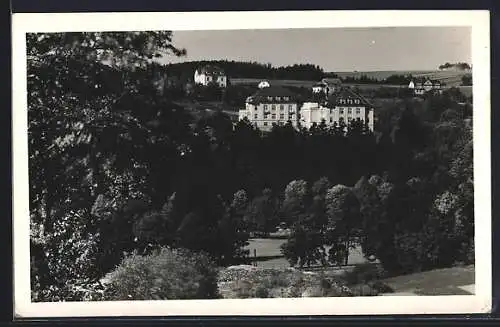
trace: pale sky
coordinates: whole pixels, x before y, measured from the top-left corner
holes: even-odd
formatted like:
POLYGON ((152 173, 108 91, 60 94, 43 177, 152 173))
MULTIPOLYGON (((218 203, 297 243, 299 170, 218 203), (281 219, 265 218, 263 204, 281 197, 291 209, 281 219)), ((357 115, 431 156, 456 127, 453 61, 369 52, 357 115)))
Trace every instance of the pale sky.
POLYGON ((446 62, 466 62, 471 64, 471 27, 393 27, 389 28, 349 28, 258 30, 189 31, 173 31, 173 45, 187 49, 187 56, 180 58, 169 56, 163 59, 162 63, 203 60, 215 60, 256 61, 262 63, 270 63, 274 66, 280 66, 304 63, 318 65, 326 71, 354 71, 415 70, 435 70, 440 65, 446 62))

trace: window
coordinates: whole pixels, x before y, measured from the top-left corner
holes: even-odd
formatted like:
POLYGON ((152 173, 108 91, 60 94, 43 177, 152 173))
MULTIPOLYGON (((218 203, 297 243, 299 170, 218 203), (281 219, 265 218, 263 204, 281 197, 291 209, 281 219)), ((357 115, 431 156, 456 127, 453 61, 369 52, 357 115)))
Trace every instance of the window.
POLYGON ((331 124, 333 122, 333 118, 331 116, 329 120, 330 122, 331 124))
POLYGON ((352 117, 348 117, 348 121, 349 123, 352 119, 352 117))
POLYGON ((284 97, 285 102, 286 101, 289 101, 289 97, 284 97))
POLYGON ((277 96, 276 99, 277 101, 281 101, 281 97, 277 96))
POLYGON ((342 117, 339 118, 339 123, 343 123, 344 122, 344 118, 342 117))
POLYGON ((265 122, 264 121, 263 126, 268 126, 268 124, 269 123, 265 122))
POLYGON ((268 108, 268 106, 266 105, 264 105, 264 110, 267 110, 268 108))
POLYGON ((276 106, 273 104, 271 107, 274 112, 276 110, 276 106))
POLYGON ((284 119, 284 114, 280 114, 280 119, 284 119))
POLYGON ((272 98, 273 97, 269 96, 266 98, 270 101, 272 101, 272 98))
POLYGON ((276 114, 272 114, 272 119, 276 119, 276 114))
POLYGON ((280 111, 284 111, 284 105, 280 105, 280 111))
POLYGON ((293 105, 290 104, 289 106, 288 104, 288 108, 290 112, 291 112, 295 111, 293 109, 293 105))
POLYGON ((348 108, 348 114, 352 114, 352 108, 348 108))
POLYGON ((339 112, 341 113, 339 114, 344 114, 344 108, 340 108, 339 112))
POLYGON ((360 108, 356 108, 356 114, 360 114, 361 113, 361 109, 360 108))
POLYGON ((359 98, 358 100, 357 98, 355 101, 356 104, 359 104, 360 102, 359 98))
POLYGON ((254 119, 258 119, 258 114, 254 114, 254 119))

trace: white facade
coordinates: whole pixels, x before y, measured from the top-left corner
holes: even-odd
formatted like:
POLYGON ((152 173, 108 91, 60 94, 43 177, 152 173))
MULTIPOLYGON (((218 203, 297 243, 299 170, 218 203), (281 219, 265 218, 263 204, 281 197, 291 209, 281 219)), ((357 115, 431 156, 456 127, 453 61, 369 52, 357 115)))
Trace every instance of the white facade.
POLYGON ((433 81, 429 79, 428 79, 423 82, 416 81, 418 82, 410 81, 410 82, 408 86, 409 89, 413 90, 414 94, 417 95, 423 95, 428 92, 433 91, 440 93, 442 92, 442 86, 440 82, 438 81, 433 81))
POLYGON ((300 111, 300 122, 303 127, 310 128, 314 123, 319 124, 324 121, 326 125, 330 126, 336 123, 339 124, 342 120, 346 125, 353 120, 357 120, 358 119, 364 122, 368 121, 368 127, 372 132, 374 129, 374 113, 373 109, 366 107, 363 103, 353 106, 341 106, 337 105, 331 108, 316 103, 312 103, 304 103, 300 111))
POLYGON ((313 85, 312 92, 314 93, 318 93, 322 92, 326 94, 327 94, 327 89, 326 85, 315 85, 314 87, 313 85))
POLYGON ((281 102, 277 103, 272 101, 265 103, 252 104, 247 101, 245 109, 239 111, 239 120, 246 118, 258 128, 264 131, 271 131, 273 124, 283 125, 290 121, 294 127, 298 127, 298 107, 297 103, 289 102, 281 102))
POLYGON ((326 95, 329 95, 339 90, 341 86, 341 82, 340 79, 336 78, 331 79, 327 78, 325 78, 319 82, 315 84, 312 88, 312 92, 314 93, 318 93, 322 92, 326 95))
POLYGON ((221 73, 212 73, 196 70, 194 76, 194 81, 196 84, 200 84, 206 86, 212 83, 214 83, 223 88, 227 87, 227 77, 225 74, 221 73))
POLYGON ((270 83, 267 81, 262 81, 258 84, 258 88, 261 89, 266 87, 270 87, 270 83))

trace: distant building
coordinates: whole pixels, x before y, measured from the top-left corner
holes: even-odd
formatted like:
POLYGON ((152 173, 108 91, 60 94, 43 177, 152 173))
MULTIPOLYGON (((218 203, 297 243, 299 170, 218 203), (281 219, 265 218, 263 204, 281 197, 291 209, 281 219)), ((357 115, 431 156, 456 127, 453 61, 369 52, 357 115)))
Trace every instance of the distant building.
POLYGON ((298 102, 296 96, 289 90, 283 87, 270 85, 270 86, 262 88, 253 95, 246 99, 245 109, 239 111, 239 120, 246 118, 258 128, 263 131, 270 131, 273 125, 282 125, 290 121, 294 127, 298 128, 298 102))
POLYGON ((417 95, 423 95, 429 92, 433 92, 442 93, 442 90, 443 86, 441 82, 437 80, 433 80, 426 78, 428 79, 418 79, 410 81, 408 88, 413 90, 414 94, 417 95))
POLYGON ((199 84, 206 86, 210 84, 215 84, 223 88, 227 87, 227 77, 224 71, 219 67, 211 65, 208 65, 197 69, 194 74, 194 83, 199 84))
POLYGON ((312 89, 313 93, 321 93, 321 92, 328 96, 335 92, 340 88, 342 84, 340 79, 338 78, 324 78, 319 82, 313 85, 312 89))
POLYGON ((349 88, 339 88, 336 92, 331 94, 326 102, 321 103, 313 102, 307 102, 303 104, 300 113, 300 125, 309 129, 314 123, 319 124, 323 121, 330 126, 336 124, 344 123, 347 125, 353 120, 359 120, 367 123, 369 130, 374 131, 374 109, 369 101, 349 88))
POLYGON ((268 81, 264 80, 265 81, 261 81, 258 85, 258 88, 261 89, 265 87, 270 87, 270 83, 268 81))

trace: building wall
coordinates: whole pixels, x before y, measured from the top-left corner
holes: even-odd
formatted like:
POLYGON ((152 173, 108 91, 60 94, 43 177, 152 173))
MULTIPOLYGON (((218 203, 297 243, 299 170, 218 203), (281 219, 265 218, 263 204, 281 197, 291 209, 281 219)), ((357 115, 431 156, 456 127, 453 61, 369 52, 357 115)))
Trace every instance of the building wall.
POLYGON ((338 124, 342 121, 347 124, 352 120, 360 119, 365 122, 368 118, 368 126, 372 132, 374 129, 374 113, 372 109, 370 109, 363 105, 349 106, 336 106, 333 108, 329 108, 309 103, 305 103, 301 109, 301 125, 309 129, 314 123, 320 124, 323 119, 326 124, 330 126, 336 123, 338 124))
POLYGON ((221 75, 215 76, 204 74, 205 73, 199 74, 197 70, 196 72, 195 70, 194 81, 197 84, 201 84, 206 86, 209 84, 214 82, 221 87, 226 87, 227 85, 227 78, 225 75, 221 75))
POLYGON ((285 124, 290 120, 295 128, 298 126, 298 107, 296 103, 263 103, 255 105, 246 102, 246 108, 239 111, 239 119, 241 120, 246 117, 250 122, 255 124, 260 129, 266 131, 271 130, 273 124, 285 124))

